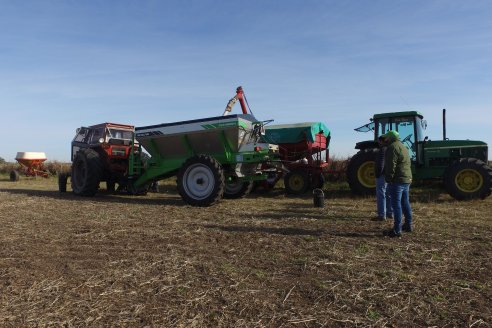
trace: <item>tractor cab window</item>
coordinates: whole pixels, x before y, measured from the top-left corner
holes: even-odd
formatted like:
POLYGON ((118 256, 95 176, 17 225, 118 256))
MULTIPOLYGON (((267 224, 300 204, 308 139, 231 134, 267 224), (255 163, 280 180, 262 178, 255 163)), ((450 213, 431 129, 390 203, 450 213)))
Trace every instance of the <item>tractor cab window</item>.
POLYGON ((104 139, 104 129, 102 128, 97 128, 99 129, 94 129, 91 139, 91 143, 93 144, 100 143, 100 139, 104 139))
POLYGON ((128 140, 132 140, 133 138, 133 133, 132 131, 116 129, 109 129, 109 138, 119 139, 128 140))
POLYGON ((86 142, 88 135, 89 130, 86 128, 82 127, 82 128, 77 129, 77 133, 73 141, 78 142, 86 142))
POLYGON ((396 129, 400 135, 400 141, 408 148, 411 159, 414 161, 416 160, 415 136, 414 133, 415 133, 414 118, 394 118, 396 129))
POLYGON ((369 132, 374 130, 375 128, 375 123, 373 122, 371 122, 355 129, 354 130, 358 132, 369 132))
MULTIPOLYGON (((394 130, 398 132, 400 136, 400 141, 408 148, 410 156, 413 162, 417 159, 415 140, 416 140, 415 131, 415 117, 394 117, 390 118, 386 118, 378 120, 377 124, 376 137, 382 135, 391 130, 394 130)), ((422 134, 420 131, 420 136, 417 136, 418 139, 422 134)))
POLYGON ((107 140, 105 140, 111 144, 126 145, 131 145, 133 137, 133 132, 131 131, 119 129, 110 128, 108 131, 107 136, 107 140))
POLYGON ((377 121, 377 125, 375 133, 375 140, 377 140, 379 136, 380 136, 391 130, 392 130, 389 120, 390 119, 381 119, 377 121))

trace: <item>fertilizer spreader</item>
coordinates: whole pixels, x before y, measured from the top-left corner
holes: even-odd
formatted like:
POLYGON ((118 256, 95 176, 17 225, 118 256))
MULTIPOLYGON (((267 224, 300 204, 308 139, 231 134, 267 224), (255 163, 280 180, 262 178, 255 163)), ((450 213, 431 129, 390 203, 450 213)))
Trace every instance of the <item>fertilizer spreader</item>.
MULTIPOLYGON (((47 159, 44 152, 18 152, 15 159, 20 165, 20 171, 23 171, 24 175, 29 177, 34 177, 39 176, 47 178, 50 174, 44 169, 43 164, 47 159)), ((18 181, 20 176, 19 170, 12 170, 10 173, 10 181, 18 181)))

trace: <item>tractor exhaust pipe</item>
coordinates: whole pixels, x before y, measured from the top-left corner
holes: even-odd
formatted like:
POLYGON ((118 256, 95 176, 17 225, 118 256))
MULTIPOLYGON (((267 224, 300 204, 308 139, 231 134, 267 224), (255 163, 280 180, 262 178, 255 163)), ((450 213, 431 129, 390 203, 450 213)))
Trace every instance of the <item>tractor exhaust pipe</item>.
POLYGON ((446 133, 446 109, 443 109, 443 140, 447 140, 446 133))

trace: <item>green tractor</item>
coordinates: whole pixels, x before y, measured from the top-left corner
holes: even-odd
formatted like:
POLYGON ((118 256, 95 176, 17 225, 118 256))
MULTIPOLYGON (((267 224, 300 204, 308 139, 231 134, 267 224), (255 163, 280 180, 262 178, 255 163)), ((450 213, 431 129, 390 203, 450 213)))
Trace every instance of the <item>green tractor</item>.
POLYGON ((422 114, 416 111, 412 111, 375 114, 369 123, 356 129, 359 132, 365 132, 374 131, 374 139, 370 141, 363 141, 356 144, 355 148, 359 150, 350 160, 347 170, 348 181, 352 191, 358 194, 374 194, 376 185, 374 173, 374 167, 378 149, 377 140, 379 136, 390 130, 395 130, 399 132, 401 142, 408 148, 412 161, 412 171, 414 180, 435 179, 441 179, 448 193, 456 200, 483 199, 491 195, 492 185, 492 170, 488 165, 488 147, 485 142, 468 140, 449 140, 446 136, 446 121, 445 110, 443 110, 443 140, 431 141, 424 134, 427 124, 422 114))

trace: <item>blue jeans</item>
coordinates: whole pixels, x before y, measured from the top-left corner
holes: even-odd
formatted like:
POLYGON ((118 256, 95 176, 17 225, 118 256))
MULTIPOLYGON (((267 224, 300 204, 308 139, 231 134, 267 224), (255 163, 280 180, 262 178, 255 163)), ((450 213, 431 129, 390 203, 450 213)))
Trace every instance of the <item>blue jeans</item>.
POLYGON ((376 189, 377 205, 377 209, 378 217, 381 218, 389 217, 393 216, 393 211, 391 203, 391 197, 389 192, 387 189, 387 184, 383 175, 382 177, 376 178, 376 189))
POLYGON ((405 218, 404 225, 408 227, 412 227, 412 212, 409 200, 409 190, 410 184, 394 183, 389 183, 389 192, 391 196, 391 201, 393 209, 394 215, 394 233, 401 233, 402 225, 402 214, 405 218))

